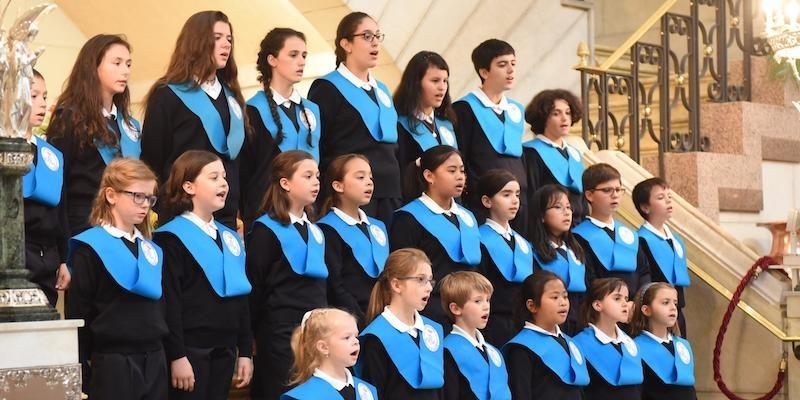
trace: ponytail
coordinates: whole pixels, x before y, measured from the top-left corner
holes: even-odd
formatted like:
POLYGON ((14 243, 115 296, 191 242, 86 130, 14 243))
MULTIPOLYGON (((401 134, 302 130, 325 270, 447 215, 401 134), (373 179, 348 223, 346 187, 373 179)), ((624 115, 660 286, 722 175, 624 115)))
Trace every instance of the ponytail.
POLYGON ((429 184, 424 176, 424 171, 428 170, 432 172, 447 161, 454 153, 463 159, 462 155, 456 148, 446 145, 437 145, 426 150, 417 160, 413 161, 413 165, 409 164, 404 180, 403 191, 404 197, 409 198, 414 198, 418 197, 424 192, 428 190, 429 184))

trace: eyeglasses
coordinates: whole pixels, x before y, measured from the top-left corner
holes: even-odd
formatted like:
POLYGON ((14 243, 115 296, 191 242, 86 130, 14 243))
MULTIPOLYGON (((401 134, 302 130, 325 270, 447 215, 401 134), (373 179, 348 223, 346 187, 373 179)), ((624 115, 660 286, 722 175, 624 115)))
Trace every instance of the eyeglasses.
POLYGON ((411 276, 409 277, 401 277, 396 279, 401 280, 412 280, 416 281, 419 285, 423 285, 427 283, 429 283, 432 287, 436 285, 436 280, 434 279, 423 276, 411 276))
POLYGON ((570 205, 565 206, 560 204, 557 204, 546 208, 548 209, 547 210, 553 209, 562 214, 572 213, 573 211, 570 205))
POLYGON ((357 34, 353 34, 352 37, 356 37, 360 36, 361 37, 366 41, 370 43, 372 43, 375 39, 379 42, 383 42, 385 38, 385 34, 380 32, 374 33, 370 31, 365 31, 365 32, 357 34))
POLYGON ((621 195, 625 193, 626 189, 623 187, 606 187, 604 188, 599 188, 589 190, 591 191, 599 191, 605 194, 606 195, 611 195, 614 193, 621 195))
POLYGON ((140 192, 135 192, 124 190, 119 190, 118 192, 127 194, 131 195, 134 203, 137 204, 142 204, 146 201, 148 201, 150 207, 152 207, 156 204, 158 196, 154 195, 150 195, 140 192))

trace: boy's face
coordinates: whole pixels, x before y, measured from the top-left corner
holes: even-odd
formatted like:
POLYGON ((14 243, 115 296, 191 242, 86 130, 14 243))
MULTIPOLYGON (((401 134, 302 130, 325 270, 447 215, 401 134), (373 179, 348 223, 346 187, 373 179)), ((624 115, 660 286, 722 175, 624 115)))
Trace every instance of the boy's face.
POLYGON ((484 81, 482 86, 486 89, 507 91, 513 88, 515 76, 516 59, 514 54, 506 54, 494 58, 491 62, 488 70, 483 68, 478 71, 484 81))
POLYGON ((587 200, 591 205, 591 215, 597 217, 609 217, 616 211, 619 205, 624 188, 621 187, 621 183, 619 179, 615 179, 598 184, 596 188, 585 191, 585 196, 587 200))
POLYGON ((451 310, 456 317, 456 323, 467 330, 476 329, 484 329, 488 321, 490 310, 490 294, 472 290, 469 297, 463 306, 460 307, 451 302, 451 310))
POLYGON ((648 221, 663 222, 670 218, 673 210, 671 192, 668 187, 654 186, 651 191, 648 204, 642 205, 642 210, 646 213, 648 221))

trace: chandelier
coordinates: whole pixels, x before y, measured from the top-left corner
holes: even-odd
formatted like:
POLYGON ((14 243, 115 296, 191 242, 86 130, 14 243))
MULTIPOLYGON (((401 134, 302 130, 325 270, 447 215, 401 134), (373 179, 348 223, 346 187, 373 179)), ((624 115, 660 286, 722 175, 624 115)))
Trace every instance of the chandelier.
POLYGON ((765 17, 765 33, 766 39, 772 50, 773 58, 779 64, 784 63, 788 63, 796 80, 800 81, 800 74, 798 71, 797 63, 800 58, 800 23, 798 23, 798 16, 800 16, 800 3, 796 0, 783 1, 781 0, 762 0, 762 7, 765 17))

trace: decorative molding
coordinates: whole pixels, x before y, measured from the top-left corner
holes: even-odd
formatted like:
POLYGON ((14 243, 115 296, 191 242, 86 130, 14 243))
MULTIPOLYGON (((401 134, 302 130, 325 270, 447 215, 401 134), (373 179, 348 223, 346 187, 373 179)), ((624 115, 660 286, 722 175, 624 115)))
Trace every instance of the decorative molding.
POLYGON ((36 367, 16 369, 4 369, 0 370, 0 392, 7 393, 13 389, 19 390, 28 386, 30 379, 38 377, 44 379, 45 383, 48 387, 63 386, 66 400, 81 400, 81 364, 69 364, 65 365, 36 367))
POLYGON ((0 165, 7 167, 28 167, 33 161, 33 154, 29 152, 2 152, 0 155, 0 165))
POLYGON ((17 307, 26 307, 47 306, 49 303, 39 288, 31 288, 29 289, 4 289, 0 290, 0 308, 17 307))
POLYGON ((594 0, 561 0, 562 7, 563 6, 572 8, 576 8, 584 10, 589 10, 594 8, 594 0))

